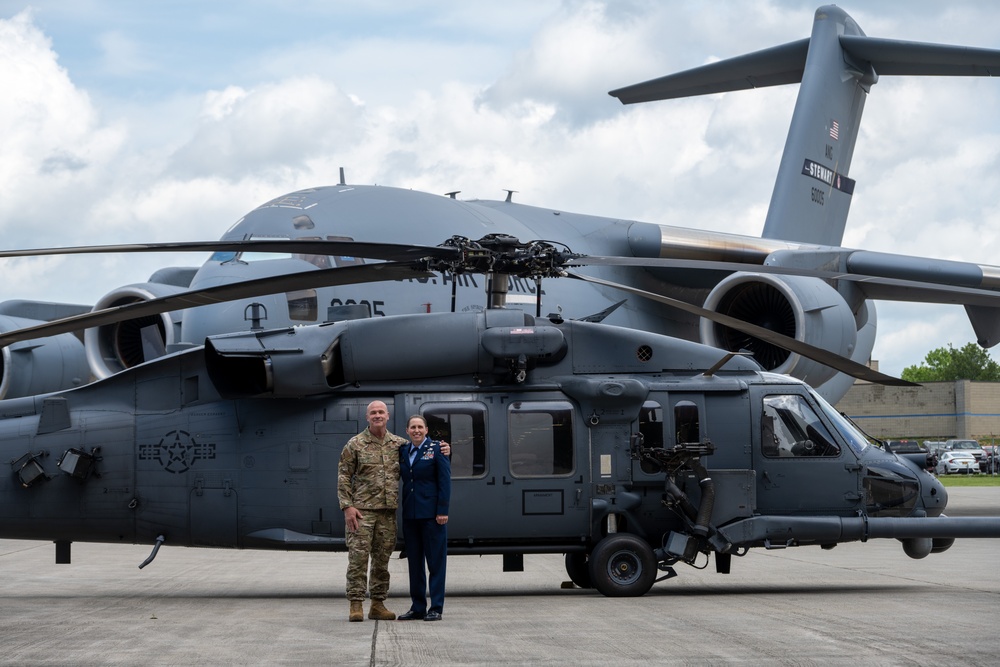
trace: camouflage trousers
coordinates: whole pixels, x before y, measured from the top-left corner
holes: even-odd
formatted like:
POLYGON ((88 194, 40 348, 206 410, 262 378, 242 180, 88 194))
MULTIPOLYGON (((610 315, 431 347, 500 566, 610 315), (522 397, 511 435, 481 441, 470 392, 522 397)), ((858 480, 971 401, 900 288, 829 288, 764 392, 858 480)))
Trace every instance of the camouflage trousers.
POLYGON ((375 510, 367 509, 361 511, 363 517, 356 532, 347 532, 346 539, 349 560, 347 573, 346 596, 349 600, 363 601, 367 589, 372 600, 384 600, 388 597, 390 577, 387 564, 395 547, 397 530, 396 509, 375 510), (370 557, 370 572, 366 577, 370 557))

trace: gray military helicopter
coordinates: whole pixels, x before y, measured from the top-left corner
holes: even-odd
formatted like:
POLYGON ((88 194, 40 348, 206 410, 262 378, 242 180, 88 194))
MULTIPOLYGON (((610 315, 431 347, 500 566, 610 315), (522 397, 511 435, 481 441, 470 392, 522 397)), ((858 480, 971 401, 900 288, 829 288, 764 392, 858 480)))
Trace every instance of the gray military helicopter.
MULTIPOLYGON (((449 524, 449 554, 503 554, 504 570, 522 570, 524 554, 563 553, 571 580, 609 596, 642 596, 657 581, 675 576, 677 563, 703 568, 712 557, 721 574, 751 548, 832 547, 841 542, 896 538, 913 559, 944 551, 959 537, 1000 537, 1000 518, 946 518, 947 492, 919 461, 872 446, 861 431, 801 380, 766 371, 749 356, 642 330, 530 313, 504 306, 511 278, 553 284, 552 277, 604 283, 575 269, 596 260, 553 244, 494 235, 475 241, 455 237, 439 247, 354 246, 351 255, 375 255, 386 261, 277 277, 282 289, 297 289, 311 277, 328 284, 425 278, 436 273, 485 276, 487 307, 481 310, 347 319, 365 308, 331 307, 327 323, 208 336, 204 345, 160 356, 78 389, 0 401, 0 456, 11 470, 0 478, 0 538, 53 540, 57 562, 69 563, 72 541, 153 544, 147 566, 161 545, 290 550, 345 550, 344 527, 335 485, 340 450, 364 425, 365 406, 374 399, 387 401, 399 433, 408 414, 424 414, 432 436, 452 442, 453 506, 449 524)), ((655 299, 815 358, 876 381, 895 381, 848 360, 701 307, 655 295, 655 299)), ((188 294, 187 300, 243 299, 276 288, 260 280, 188 294)))
MULTIPOLYGON (((864 104, 878 77, 890 75, 985 76, 1000 70, 1000 51, 871 38, 841 8, 826 5, 816 11, 811 37, 612 91, 625 104, 800 82, 800 89, 762 234, 760 238, 571 213, 502 201, 470 201, 395 188, 341 184, 298 191, 266 202, 237 222, 218 243, 118 247, 118 251, 207 250, 213 254, 200 268, 173 267, 156 270, 147 282, 115 289, 92 306, 11 301, 0 304, 0 398, 30 396, 84 384, 221 333, 319 323, 329 306, 361 304, 374 316, 481 309, 479 275, 445 273, 385 282, 325 283, 319 274, 304 283, 273 281, 273 291, 222 304, 185 295, 191 290, 338 267, 362 267, 374 257, 352 245, 336 246, 336 242, 392 240, 403 245, 421 245, 458 235, 472 238, 505 233, 521 239, 556 239, 593 258, 583 272, 604 282, 552 281, 541 294, 534 283, 514 274, 508 286, 507 305, 534 309, 539 296, 545 313, 561 309, 567 318, 607 319, 609 323, 701 342, 729 352, 748 349, 766 369, 805 380, 831 403, 840 399, 854 380, 835 366, 705 318, 693 311, 666 307, 656 296, 665 296, 748 322, 863 365, 870 358, 877 329, 874 299, 963 304, 981 344, 988 348, 1000 340, 1000 311, 997 307, 1000 267, 866 251, 841 246, 855 183, 849 175, 864 104), (274 242, 249 248, 235 243, 248 239, 274 242), (629 294, 609 283, 641 289, 629 294), (82 342, 70 327, 86 329, 82 342), (650 258, 675 260, 656 265, 650 258)), ((11 250, 2 257, 96 249, 11 250)))

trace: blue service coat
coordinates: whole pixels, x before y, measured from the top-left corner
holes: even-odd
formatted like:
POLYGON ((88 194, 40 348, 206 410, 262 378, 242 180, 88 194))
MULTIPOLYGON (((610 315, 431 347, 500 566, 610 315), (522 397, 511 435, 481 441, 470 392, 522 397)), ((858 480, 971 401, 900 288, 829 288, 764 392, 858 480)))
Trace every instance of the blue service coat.
POLYGON ((450 461, 441 453, 440 442, 426 438, 419 448, 412 466, 409 457, 411 445, 400 446, 400 475, 403 485, 401 502, 403 519, 432 519, 439 515, 448 515, 450 499, 450 461))

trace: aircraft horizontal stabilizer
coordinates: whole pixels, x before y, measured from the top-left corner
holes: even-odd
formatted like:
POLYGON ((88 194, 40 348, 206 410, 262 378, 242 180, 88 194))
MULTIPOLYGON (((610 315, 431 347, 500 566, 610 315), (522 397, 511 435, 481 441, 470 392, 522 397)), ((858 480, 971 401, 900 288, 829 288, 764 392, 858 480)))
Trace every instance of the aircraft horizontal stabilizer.
POLYGON ((616 97, 624 104, 629 104, 710 94, 795 83, 801 81, 810 39, 803 39, 797 41, 732 58, 611 91, 610 95, 616 97))
POLYGON ((973 76, 997 76, 1000 72, 1000 50, 896 40, 850 35, 841 35, 839 40, 844 51, 853 57, 870 63, 878 75, 973 76))

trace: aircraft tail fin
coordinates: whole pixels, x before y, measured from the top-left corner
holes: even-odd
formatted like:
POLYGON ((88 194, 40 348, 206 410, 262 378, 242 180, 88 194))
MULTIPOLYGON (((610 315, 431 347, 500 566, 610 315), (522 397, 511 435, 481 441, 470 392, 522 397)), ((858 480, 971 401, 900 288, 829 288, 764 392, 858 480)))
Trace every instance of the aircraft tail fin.
POLYGON ((991 76, 1000 74, 1000 50, 869 38, 845 11, 831 5, 818 8, 810 38, 702 66, 610 92, 625 104, 723 92, 800 82, 800 88, 761 237, 832 246, 841 246, 855 182, 848 176, 866 96, 881 75, 991 76))

